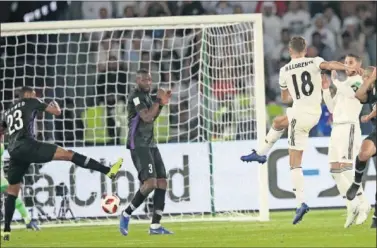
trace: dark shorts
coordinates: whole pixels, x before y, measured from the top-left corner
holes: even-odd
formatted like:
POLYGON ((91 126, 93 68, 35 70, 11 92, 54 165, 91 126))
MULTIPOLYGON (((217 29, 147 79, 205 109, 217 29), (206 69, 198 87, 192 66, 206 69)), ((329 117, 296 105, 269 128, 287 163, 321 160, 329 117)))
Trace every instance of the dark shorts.
POLYGON ((147 147, 136 147, 135 149, 131 149, 131 157, 135 167, 138 172, 138 179, 142 182, 150 178, 166 178, 166 173, 165 166, 162 159, 161 155, 157 147, 153 148, 147 147))
MULTIPOLYGON (((376 130, 373 130, 375 131, 371 131, 373 132, 369 134, 365 139, 365 140, 369 140, 373 142, 375 147, 376 147, 377 150, 377 146, 376 142, 377 144, 376 138, 377 138, 376 134, 376 130)), ((374 158, 377 154, 377 151, 373 156, 374 158)))
POLYGON ((8 178, 9 184, 13 185, 22 182, 23 177, 27 172, 30 164, 35 163, 46 163, 52 161, 52 160, 57 149, 57 147, 55 144, 45 143, 29 139, 31 140, 27 140, 19 141, 21 143, 9 152, 10 157, 10 161, 8 173, 8 178))

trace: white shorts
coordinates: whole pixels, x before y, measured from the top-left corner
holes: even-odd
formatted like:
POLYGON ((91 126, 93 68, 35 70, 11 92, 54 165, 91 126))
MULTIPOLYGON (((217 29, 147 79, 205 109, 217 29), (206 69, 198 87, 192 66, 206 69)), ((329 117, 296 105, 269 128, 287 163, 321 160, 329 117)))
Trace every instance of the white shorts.
POLYGON ((334 124, 332 130, 330 140, 328 155, 330 164, 336 162, 342 163, 353 163, 360 149, 362 141, 362 136, 360 126, 357 124, 334 124))
POLYGON ((320 118, 321 114, 316 115, 304 113, 295 112, 291 107, 287 111, 287 116, 289 121, 288 132, 288 141, 289 149, 295 150, 302 151, 306 148, 308 139, 309 137, 309 133, 313 127, 317 124, 320 118))

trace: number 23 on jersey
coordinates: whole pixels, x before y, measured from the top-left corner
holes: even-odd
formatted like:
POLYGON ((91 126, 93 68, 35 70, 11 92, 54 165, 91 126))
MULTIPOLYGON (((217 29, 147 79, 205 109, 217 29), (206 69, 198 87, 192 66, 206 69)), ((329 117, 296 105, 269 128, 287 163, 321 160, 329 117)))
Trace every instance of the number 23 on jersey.
POLYGON ((22 117, 22 112, 21 110, 17 110, 7 115, 6 120, 8 127, 9 135, 12 135, 14 132, 19 130, 23 128, 24 126, 23 120, 22 117))

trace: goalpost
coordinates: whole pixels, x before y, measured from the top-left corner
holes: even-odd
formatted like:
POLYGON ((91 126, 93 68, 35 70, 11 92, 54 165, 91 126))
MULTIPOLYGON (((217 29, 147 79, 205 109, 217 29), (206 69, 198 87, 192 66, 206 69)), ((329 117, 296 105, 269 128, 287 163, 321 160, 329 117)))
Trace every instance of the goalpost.
MULTIPOLYGON (((123 171, 114 183, 99 174, 83 170, 67 163, 53 162, 43 165, 33 165, 25 179, 22 195, 32 216, 51 224, 58 220, 68 223, 90 224, 114 217, 101 212, 100 195, 115 192, 121 199, 122 209, 132 198, 139 186, 137 175, 124 144, 127 136, 127 95, 135 84, 135 71, 140 68, 146 68, 151 72, 154 88, 169 88, 174 93, 171 102, 155 121, 155 135, 167 170, 169 186, 167 191, 164 221, 269 220, 269 197, 267 165, 243 164, 238 158, 264 141, 266 126, 264 63, 262 14, 241 14, 235 15, 198 16, 65 21, 1 24, 2 54, 1 110, 5 110, 14 99, 16 88, 24 85, 33 86, 44 101, 55 99, 62 105, 63 116, 54 118, 48 115, 38 117, 34 126, 38 139, 56 143, 87 155, 107 164, 121 156, 125 159, 123 171)), ((136 219, 148 221, 152 204, 149 199, 135 213, 136 219)), ((15 220, 20 220, 16 213, 15 220)))

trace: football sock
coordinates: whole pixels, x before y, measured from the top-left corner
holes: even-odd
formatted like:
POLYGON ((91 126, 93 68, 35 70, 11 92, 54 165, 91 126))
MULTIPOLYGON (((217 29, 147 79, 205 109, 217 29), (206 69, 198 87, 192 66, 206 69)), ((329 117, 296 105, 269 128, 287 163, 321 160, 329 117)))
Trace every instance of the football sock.
POLYGON ((30 220, 26 207, 25 209, 25 206, 23 202, 20 198, 17 198, 15 202, 15 207, 21 215, 25 222, 25 224, 29 224, 27 223, 31 221, 30 220))
POLYGON ((95 160, 78 153, 74 152, 74 154, 72 158, 72 162, 81 167, 84 168, 97 171, 102 173, 105 174, 109 173, 110 169, 109 167, 103 165, 95 160))
POLYGON ((348 181, 347 178, 342 175, 341 170, 342 169, 333 169, 333 167, 330 171, 335 182, 342 198, 346 199, 346 193, 351 183, 351 182, 348 181))
POLYGON ((266 155, 276 142, 276 141, 280 139, 284 132, 284 128, 283 130, 275 130, 272 126, 266 136, 265 141, 261 147, 256 151, 258 155, 266 155))
MULTIPOLYGON (((342 169, 341 175, 342 174, 347 180, 351 185, 354 179, 354 174, 352 166, 344 166, 342 169)), ((364 193, 363 188, 361 185, 358 191, 357 196, 359 200, 361 203, 366 202, 367 202, 367 200, 364 193)))
POLYGON ((127 215, 131 215, 133 211, 139 207, 144 201, 148 195, 143 195, 139 189, 129 205, 124 211, 127 215))
MULTIPOLYGON (((165 200, 166 190, 157 188, 154 193, 153 199, 154 205, 154 211, 152 219, 152 225, 156 224, 160 224, 161 219, 162 217, 165 204, 165 200)), ((158 228, 158 226, 150 226, 153 228, 158 228)))
POLYGON ((4 228, 4 232, 10 232, 11 230, 10 226, 13 218, 13 216, 15 209, 15 205, 17 197, 18 196, 11 195, 9 193, 5 202, 5 219, 4 228))
POLYGON ((361 184, 363 175, 366 167, 367 162, 365 161, 360 161, 358 155, 356 159, 355 171, 354 182, 359 185, 361 184))
POLYGON ((293 190, 295 194, 297 202, 298 202, 299 206, 303 203, 305 202, 304 197, 304 178, 303 174, 302 167, 294 167, 296 168, 291 168, 291 175, 293 187, 294 187, 293 190))

